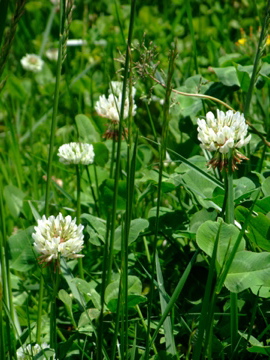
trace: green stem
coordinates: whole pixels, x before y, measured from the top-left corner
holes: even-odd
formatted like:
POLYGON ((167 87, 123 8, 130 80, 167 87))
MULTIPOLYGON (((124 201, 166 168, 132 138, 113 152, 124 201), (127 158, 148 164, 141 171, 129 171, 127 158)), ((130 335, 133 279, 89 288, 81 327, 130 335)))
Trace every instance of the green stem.
POLYGON ((0 292, 1 328, 1 343, 0 341, 1 348, 1 352, 3 356, 1 358, 5 359, 5 344, 7 339, 8 350, 12 355, 12 331, 7 331, 7 328, 10 329, 12 328, 9 317, 6 317, 4 323, 4 318, 2 310, 5 307, 3 306, 5 303, 11 316, 13 316, 13 310, 11 313, 10 304, 10 300, 12 304, 12 296, 11 292, 9 288, 10 284, 8 272, 9 272, 8 261, 8 256, 6 256, 7 243, 6 240, 6 226, 4 214, 4 207, 2 195, 3 194, 2 181, 2 176, 0 179, 0 227, 1 231, 0 238, 0 251, 1 269, 0 288, 0 292), (6 334, 6 339, 4 338, 6 334))
MULTIPOLYGON (((169 126, 169 111, 171 91, 171 86, 172 78, 174 70, 174 62, 177 54, 176 47, 172 51, 170 58, 169 66, 168 71, 166 88, 165 101, 163 113, 163 120, 162 135, 159 162, 159 174, 157 196, 156 219, 155 223, 154 238, 152 258, 151 265, 151 275, 152 279, 155 279, 155 269, 156 253, 158 237, 159 227, 159 215, 161 203, 161 190, 163 171, 163 162, 166 156, 167 136, 169 126)), ((152 281, 150 289, 149 297, 148 316, 148 333, 146 339, 146 345, 145 356, 146 360, 149 357, 150 345, 149 341, 150 331, 151 315, 153 306, 154 292, 154 282, 152 281)))
POLYGON ((149 107, 147 103, 145 103, 146 109, 147 109, 147 113, 149 118, 151 127, 154 137, 154 138, 157 143, 158 139, 156 131, 152 117, 151 113, 149 109, 149 107))
POLYGON ((137 151, 138 133, 134 144, 133 153, 131 157, 131 132, 129 132, 128 144, 127 159, 127 193, 126 206, 125 221, 123 231, 124 236, 122 237, 121 258, 121 262, 122 290, 121 299, 123 312, 122 327, 122 333, 123 341, 121 341, 122 347, 123 358, 126 358, 128 355, 128 243, 132 213, 133 196, 134 192, 135 172, 137 151))
POLYGON ((235 351, 237 346, 238 338, 238 294, 236 293, 231 292, 230 295, 230 322, 231 342, 231 359, 235 359, 235 351))
POLYGON ((43 304, 44 286, 44 272, 42 268, 41 269, 41 274, 39 286, 39 299, 38 306, 37 321, 37 325, 36 340, 39 345, 41 342, 41 326, 42 320, 43 304))
POLYGON ((212 332, 212 326, 214 318, 214 313, 213 309, 215 304, 215 294, 212 290, 216 282, 215 275, 215 266, 219 239, 222 222, 220 224, 217 235, 215 241, 210 263, 209 265, 209 269, 202 305, 200 319, 197 336, 196 345, 194 349, 193 356, 193 360, 198 360, 201 358, 203 345, 204 345, 203 353, 211 352, 210 345, 208 341, 210 338, 209 332, 212 332))
MULTIPOLYGON (((198 251, 196 251, 193 256, 182 275, 166 307, 157 325, 154 333, 150 342, 149 346, 152 346, 158 334, 160 329, 164 322, 166 318, 174 306, 186 282, 191 270, 193 266, 196 261, 198 255, 198 251)), ((143 359, 147 359, 146 354, 146 352, 143 357, 143 359)))
POLYGON ((268 0, 267 5, 265 11, 265 16, 264 21, 262 26, 259 40, 258 44, 255 58, 253 68, 252 74, 250 82, 249 87, 245 101, 244 114, 245 117, 248 117, 249 113, 249 109, 253 92, 255 84, 256 81, 259 74, 258 69, 260 65, 260 61, 262 54, 263 56, 263 51, 265 44, 268 29, 269 25, 270 13, 270 0, 268 0))
MULTIPOLYGON (((234 201, 233 184, 232 155, 232 150, 230 150, 229 155, 229 159, 227 172, 225 177, 227 193, 226 208, 225 219, 228 224, 234 224, 234 201)), ((231 358, 233 358, 234 351, 236 347, 238 338, 238 320, 237 293, 230 292, 230 322, 231 344, 231 358)))
POLYGON ((76 164, 76 172, 77 188, 77 216, 77 223, 80 223, 81 211, 81 205, 80 196, 81 192, 80 177, 80 171, 79 166, 80 165, 76 164))
MULTIPOLYGON (((99 206, 98 207, 99 201, 97 201, 96 197, 92 183, 92 182, 88 166, 86 166, 86 170, 90 187, 94 202, 95 210, 98 216, 99 217, 100 217, 99 206)), ((97 180, 96 167, 95 169, 95 179, 97 185, 97 180)), ((98 196, 99 198, 98 189, 97 191, 98 196)))
POLYGON ((58 358, 57 353, 57 327, 56 323, 57 315, 57 307, 56 303, 59 285, 60 275, 59 277, 60 266, 60 262, 58 267, 57 265, 56 268, 57 269, 53 269, 54 264, 51 264, 51 274, 53 286, 53 288, 51 300, 50 323, 50 347, 54 349, 56 354, 56 358, 58 358))
MULTIPOLYGON (((57 117, 59 97, 60 88, 60 84, 62 65, 62 29, 60 29, 59 39, 58 56, 56 76, 55 85, 54 97, 53 110, 50 135, 49 150, 47 170, 46 195, 45 193, 45 215, 48 216, 49 214, 50 186, 51 182, 52 167, 52 163, 54 150, 54 146, 55 132, 57 124, 57 117)), ((61 19, 63 15, 62 13, 61 19)), ((60 20, 60 24, 62 23, 60 20)), ((61 8, 62 10, 62 5, 61 8)))
POLYGON ((53 22, 54 17, 56 12, 56 7, 58 6, 53 6, 51 10, 51 12, 49 16, 45 30, 43 34, 42 44, 41 45, 39 53, 39 56, 42 57, 45 49, 46 44, 48 41, 49 34, 51 30, 53 22))
MULTIPOLYGON (((142 314, 142 313, 139 306, 137 305, 136 304, 136 309, 139 315, 139 319, 140 318, 142 324, 145 331, 146 334, 147 332, 147 326, 142 314)), ((156 355, 158 354, 158 352, 154 343, 153 342, 152 348, 153 346, 153 350, 156 355)), ((151 343, 152 339, 149 333, 149 340, 151 343)))
POLYGON ((109 242, 110 220, 110 212, 108 215, 106 227, 106 233, 105 242, 103 250, 102 274, 102 279, 100 297, 101 308, 100 311, 100 315, 98 319, 98 325, 97 323, 98 328, 97 345, 97 360, 102 360, 102 350, 103 332, 104 324, 103 319, 104 315, 105 297, 106 282, 107 270, 107 263, 109 246, 109 242))
POLYGON ((226 197, 226 204, 225 221, 229 224, 234 224, 234 201, 233 184, 233 180, 232 161, 232 153, 230 152, 229 158, 228 169, 226 173, 225 174, 225 180, 226 184, 225 185, 225 189, 227 190, 226 197))
MULTIPOLYGON (((110 178, 113 178, 114 166, 115 158, 115 154, 116 142, 115 137, 113 137, 112 142, 112 149, 111 156, 110 171, 110 178)), ((114 127, 114 132, 115 130, 115 125, 114 127)))
POLYGON ((107 283, 109 283, 111 278, 112 267, 113 261, 114 233, 116 221, 117 200, 118 196, 118 186, 120 173, 121 155, 121 148, 123 125, 123 119, 125 103, 127 84, 129 73, 129 68, 130 52, 134 21, 135 17, 135 8, 136 0, 131 0, 131 8, 129 28, 128 39, 127 43, 124 69, 123 84, 122 98, 120 110, 119 123, 119 132, 117 148, 117 152, 115 169, 114 184, 114 191, 112 211, 112 216, 110 237, 109 252, 109 256, 107 278, 107 283))
MULTIPOLYGON (((76 164, 76 170, 77 188, 77 214, 76 216, 77 224, 80 224, 81 212, 81 188, 80 173, 80 169, 78 164, 76 164)), ((79 275, 81 279, 84 279, 84 274, 83 267, 82 258, 78 258, 78 263, 79 275)))
MULTIPOLYGON (((54 96, 53 109, 50 135, 49 150, 47 170, 46 192, 45 195, 45 216, 48 217, 49 215, 50 191, 51 178, 52 170, 52 162, 53 158, 54 146, 55 133, 57 122, 57 115, 59 98, 60 84, 62 65, 62 51, 63 45, 62 43, 64 26, 65 6, 64 0, 61 0, 60 13, 59 39, 58 52, 58 57, 56 75, 54 96)), ((37 334, 36 332, 37 343, 40 343, 41 327, 42 315, 42 308, 44 289, 43 270, 41 273, 40 287, 39 294, 38 315, 37 322, 37 334)))
POLYGON ((97 196, 97 213, 99 217, 100 215, 101 207, 100 196, 99 189, 99 185, 97 173, 97 168, 95 164, 93 165, 94 167, 94 171, 95 181, 97 196))

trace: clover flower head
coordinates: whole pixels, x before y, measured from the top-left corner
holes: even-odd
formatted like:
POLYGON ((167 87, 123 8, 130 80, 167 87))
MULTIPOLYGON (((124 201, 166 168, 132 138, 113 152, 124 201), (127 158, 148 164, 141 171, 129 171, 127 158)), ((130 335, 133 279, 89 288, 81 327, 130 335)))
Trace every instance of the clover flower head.
POLYGON ((213 159, 209 163, 210 166, 223 168, 227 163, 229 151, 232 150, 233 158, 233 168, 236 169, 236 163, 240 163, 243 159, 248 159, 237 150, 247 144, 251 140, 251 135, 247 136, 248 126, 245 121, 244 115, 239 112, 234 113, 231 109, 225 113, 222 111, 217 110, 217 117, 211 112, 206 113, 206 119, 197 119, 198 129, 198 138, 201 143, 201 147, 209 151, 215 151, 216 153, 213 159))
MULTIPOLYGON (((123 82, 113 81, 111 85, 110 93, 107 99, 105 95, 101 95, 96 103, 95 108, 96 112, 102 117, 106 118, 112 121, 113 123, 118 124, 120 117, 120 111, 122 99, 123 82)), ((136 105, 133 99, 137 90, 132 86, 132 104, 130 103, 129 97, 127 92, 124 105, 124 113, 123 118, 126 119, 129 114, 129 110, 130 106, 132 105, 132 116, 136 115, 136 105)))
POLYGON ((95 155, 93 147, 93 144, 81 143, 72 142, 68 144, 65 144, 59 147, 57 155, 59 156, 59 161, 65 164, 77 164, 88 165, 93 163, 95 155))
POLYGON ((34 242, 34 247, 37 252, 41 254, 40 258, 40 262, 49 262, 62 256, 66 258, 74 258, 83 257, 83 255, 78 253, 82 250, 84 241, 83 238, 83 225, 76 225, 76 218, 72 220, 71 216, 67 216, 65 217, 60 213, 57 217, 51 216, 47 219, 45 215, 38 222, 38 226, 34 227, 35 232, 32 235, 34 242))
POLYGON ((31 71, 36 73, 41 71, 43 67, 44 62, 43 61, 38 55, 34 54, 27 54, 20 60, 22 67, 26 70, 31 71))
POLYGON ((58 49, 56 48, 51 48, 47 50, 45 54, 48 59, 52 61, 57 61, 58 59, 58 49))
MULTIPOLYGON (((18 360, 31 360, 36 355, 43 349, 45 349, 49 348, 49 345, 46 343, 44 343, 40 345, 38 344, 33 345, 29 344, 27 346, 23 346, 18 349, 16 353, 17 357, 18 360)), ((48 358, 46 356, 42 356, 38 358, 41 360, 44 360, 48 358)), ((53 359, 55 359, 55 355, 53 355, 53 359)))
POLYGON ((68 39, 67 42, 67 46, 80 46, 87 45, 87 41, 82 39, 68 39))
MULTIPOLYGON (((116 96, 120 96, 122 95, 123 87, 123 82, 119 81, 111 81, 111 87, 109 91, 116 96)), ((133 99, 136 93, 136 88, 132 86, 132 90, 131 91, 133 99)), ((127 95, 128 97, 128 94, 127 95)))

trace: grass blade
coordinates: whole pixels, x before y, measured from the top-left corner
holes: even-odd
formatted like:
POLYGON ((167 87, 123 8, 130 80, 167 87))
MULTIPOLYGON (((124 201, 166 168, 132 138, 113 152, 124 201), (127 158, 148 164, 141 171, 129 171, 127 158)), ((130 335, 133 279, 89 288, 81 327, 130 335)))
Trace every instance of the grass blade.
MULTIPOLYGON (((174 338, 173 333, 173 329, 171 319, 169 315, 168 315, 163 324, 165 337, 166 347, 166 351, 174 356, 178 356, 177 355, 174 338)), ((161 306, 161 310, 162 314, 163 314, 168 304, 166 300, 163 295, 165 291, 164 284, 163 276, 162 273, 159 258, 157 252, 156 255, 156 262, 157 280, 160 299, 161 306)))

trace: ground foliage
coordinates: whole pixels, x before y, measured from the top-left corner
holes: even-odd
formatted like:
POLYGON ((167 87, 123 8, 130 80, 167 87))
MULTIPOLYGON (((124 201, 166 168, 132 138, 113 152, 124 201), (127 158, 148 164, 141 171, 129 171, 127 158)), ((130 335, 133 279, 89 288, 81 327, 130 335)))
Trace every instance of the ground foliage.
MULTIPOLYGON (((52 158, 51 183, 47 199, 46 194, 51 127, 58 63, 45 57, 46 50, 57 47, 59 38, 60 11, 49 1, 28 1, 24 5, 14 37, 10 39, 10 52, 5 60, 5 40, 12 29, 12 16, 17 11, 16 4, 9 4, 2 32, 0 117, 1 251, 2 276, 1 289, 1 354, 3 358, 16 358, 16 351, 22 344, 50 342, 54 314, 55 349, 58 359, 264 359, 269 358, 270 236, 269 126, 269 90, 270 60, 266 31, 262 40, 257 63, 255 57, 263 25, 268 15, 265 1, 175 1, 136 1, 128 74, 124 72, 132 4, 126 1, 90 1, 76 0, 68 35, 69 39, 84 39, 85 46, 67 46, 59 86, 59 100, 52 158), (202 151, 197 138, 197 118, 217 109, 227 110, 220 103, 196 97, 188 97, 175 92, 167 93, 166 84, 179 92, 213 96, 244 114, 251 126, 252 140, 244 151, 249 160, 239 165, 233 180, 235 224, 225 223, 224 208, 227 196, 222 172, 206 168, 211 154, 202 151), (45 269, 39 262, 33 248, 32 233, 38 219, 48 211, 50 215, 62 214, 80 218, 84 228, 85 242, 82 274, 76 260, 62 261, 57 269, 51 264, 45 269), (122 124, 128 128, 128 136, 119 142, 103 138, 109 121, 96 114, 95 104, 101 94, 108 94, 110 81, 124 79, 136 88, 137 115, 122 124), (73 141, 86 142, 94 144, 95 160, 93 165, 80 167, 80 204, 78 200, 76 168, 59 163, 56 153, 60 145, 73 141), (45 62, 42 72, 32 73, 23 69, 19 60, 27 53, 38 53, 45 62), (43 303, 40 307, 40 291, 41 277, 44 281, 43 303), (37 339, 37 322, 43 326, 37 339), (55 287, 58 271, 57 294, 55 287)), ((0 0, 3 10, 7 1, 0 0)))

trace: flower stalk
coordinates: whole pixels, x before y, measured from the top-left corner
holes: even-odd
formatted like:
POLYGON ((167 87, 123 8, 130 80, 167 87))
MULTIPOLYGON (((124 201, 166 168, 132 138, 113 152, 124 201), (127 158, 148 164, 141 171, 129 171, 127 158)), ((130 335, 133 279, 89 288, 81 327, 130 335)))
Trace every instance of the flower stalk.
MULTIPOLYGON (((81 199, 80 192, 81 192, 80 169, 78 163, 76 166, 76 170, 77 188, 77 225, 80 221, 81 211, 81 199)), ((82 258, 78 258, 78 265, 79 275, 81 279, 84 279, 84 273, 83 269, 82 258)))
MULTIPOLYGON (((228 158, 229 161, 227 171, 224 172, 226 193, 225 194, 226 204, 225 221, 229 224, 234 224, 234 203, 233 180, 233 159, 232 150, 230 150, 228 158)), ((230 292, 230 322, 231 344, 231 360, 233 357, 234 351, 237 345, 238 335, 238 309, 237 300, 238 298, 237 293, 230 292)))

